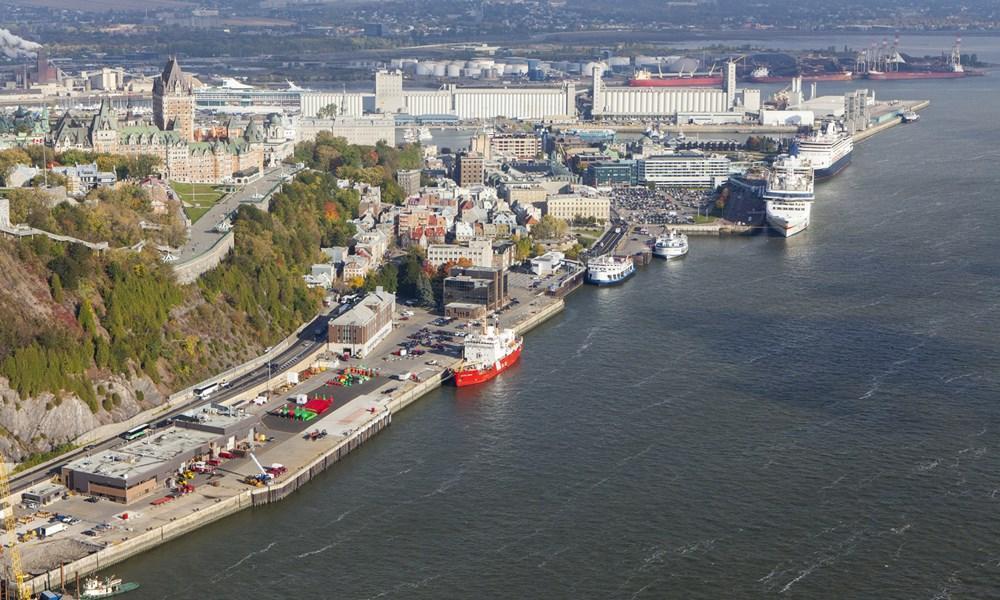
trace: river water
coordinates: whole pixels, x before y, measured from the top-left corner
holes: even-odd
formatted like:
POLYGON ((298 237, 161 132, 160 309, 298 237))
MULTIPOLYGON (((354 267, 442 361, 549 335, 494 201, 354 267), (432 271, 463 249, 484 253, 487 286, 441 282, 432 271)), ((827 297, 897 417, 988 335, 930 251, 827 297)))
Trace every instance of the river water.
MULTIPOLYGON (((1000 160, 1000 76, 953 82, 879 83, 878 97, 930 98, 920 123, 892 129, 858 146, 853 166, 819 190, 810 230, 790 240, 767 236, 692 240, 691 254, 680 263, 653 263, 620 289, 583 289, 569 298, 565 312, 529 334, 522 362, 496 381, 475 389, 440 389, 397 417, 391 428, 286 501, 226 519, 118 566, 115 572, 144 586, 129 598, 766 598, 994 598, 1000 596, 1000 297, 998 171, 1000 160)), ((1000 42, 977 37, 966 44, 981 55, 1000 62, 1000 42)))

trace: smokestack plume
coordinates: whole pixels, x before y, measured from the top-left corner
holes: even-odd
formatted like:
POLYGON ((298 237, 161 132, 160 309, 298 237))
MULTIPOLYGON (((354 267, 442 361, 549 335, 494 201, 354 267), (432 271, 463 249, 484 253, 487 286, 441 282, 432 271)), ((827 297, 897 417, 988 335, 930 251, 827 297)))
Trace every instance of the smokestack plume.
POLYGON ((38 43, 26 40, 12 33, 6 29, 0 28, 0 51, 9 58, 15 58, 32 57, 36 55, 36 50, 42 46, 38 43))

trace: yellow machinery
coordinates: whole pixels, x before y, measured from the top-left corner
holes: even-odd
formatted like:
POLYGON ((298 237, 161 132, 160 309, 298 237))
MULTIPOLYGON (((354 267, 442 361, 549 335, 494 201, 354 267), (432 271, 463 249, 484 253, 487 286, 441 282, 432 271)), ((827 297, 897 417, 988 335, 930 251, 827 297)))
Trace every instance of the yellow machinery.
POLYGON ((16 582, 16 600, 30 600, 30 595, 21 566, 20 554, 17 544, 16 526, 17 522, 14 516, 13 506, 10 502, 10 483, 6 466, 2 456, 0 456, 0 501, 9 503, 4 511, 3 524, 9 544, 9 553, 10 571, 16 582))

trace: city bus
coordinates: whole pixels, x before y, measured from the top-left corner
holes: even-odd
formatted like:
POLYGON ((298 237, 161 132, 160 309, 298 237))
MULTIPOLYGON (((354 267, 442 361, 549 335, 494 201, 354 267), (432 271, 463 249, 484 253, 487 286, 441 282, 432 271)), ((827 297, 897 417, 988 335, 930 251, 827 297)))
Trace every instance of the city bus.
POLYGON ((210 397, 214 392, 218 390, 220 386, 219 383, 215 383, 199 388, 194 388, 194 394, 196 398, 202 399, 206 399, 210 397))
POLYGON ((134 440, 144 436, 150 431, 150 424, 144 424, 133 428, 121 434, 120 437, 128 441, 134 440))

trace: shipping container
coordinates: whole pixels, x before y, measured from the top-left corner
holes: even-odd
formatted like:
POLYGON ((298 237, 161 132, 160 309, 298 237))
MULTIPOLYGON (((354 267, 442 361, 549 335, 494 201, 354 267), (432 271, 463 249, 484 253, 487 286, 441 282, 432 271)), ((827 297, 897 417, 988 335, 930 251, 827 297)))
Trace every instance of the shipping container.
POLYGON ((37 532, 40 537, 45 538, 66 530, 66 524, 59 522, 47 524, 37 528, 37 532))

